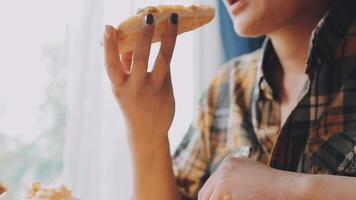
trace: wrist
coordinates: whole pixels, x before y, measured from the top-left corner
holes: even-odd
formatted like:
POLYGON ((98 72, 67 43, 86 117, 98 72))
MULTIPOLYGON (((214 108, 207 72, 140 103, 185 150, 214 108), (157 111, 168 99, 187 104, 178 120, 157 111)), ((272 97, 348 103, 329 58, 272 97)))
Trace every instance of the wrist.
POLYGON ((133 161, 137 160, 139 161, 150 160, 152 161, 156 159, 160 159, 163 155, 163 157, 170 156, 169 142, 167 134, 159 134, 162 136, 158 137, 155 137, 151 134, 144 133, 142 137, 131 137, 130 135, 128 139, 129 143, 129 148, 132 155, 133 161))
POLYGON ((165 142, 166 139, 167 141, 168 136, 168 132, 169 128, 165 128, 157 126, 147 125, 142 123, 133 125, 129 123, 127 123, 127 130, 129 143, 142 145, 154 143, 160 143, 165 142))
POLYGON ((168 133, 162 131, 158 132, 144 131, 129 131, 128 134, 128 140, 130 148, 138 148, 138 149, 142 148, 146 148, 159 147, 169 142, 168 139, 168 133))
POLYGON ((298 200, 305 200, 314 199, 311 196, 313 191, 314 180, 311 175, 299 173, 291 172, 282 172, 285 173, 284 180, 280 186, 281 188, 279 192, 279 199, 298 200))

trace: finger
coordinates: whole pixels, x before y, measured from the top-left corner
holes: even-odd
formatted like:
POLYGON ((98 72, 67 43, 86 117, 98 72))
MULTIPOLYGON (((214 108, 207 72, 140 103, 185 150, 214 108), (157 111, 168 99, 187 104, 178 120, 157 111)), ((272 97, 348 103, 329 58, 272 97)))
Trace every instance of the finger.
POLYGON ((130 72, 131 68, 132 60, 133 52, 127 52, 129 53, 122 54, 121 57, 121 62, 125 71, 128 72, 130 72))
POLYGON ((164 83, 167 87, 170 87, 170 89, 173 89, 173 85, 171 75, 171 70, 169 69, 165 78, 164 83))
POLYGON ((145 22, 142 26, 137 43, 136 42, 136 47, 134 52, 132 70, 132 77, 137 80, 141 80, 146 76, 147 72, 147 68, 150 51, 154 29, 154 17, 151 13, 147 14, 145 18, 145 22))
POLYGON ((174 50, 175 45, 178 32, 178 17, 177 13, 172 13, 170 19, 169 23, 167 25, 167 29, 165 33, 162 37, 160 50, 155 62, 152 74, 153 80, 157 81, 161 83, 165 78, 168 72, 169 72, 170 64, 174 50))
POLYGON ((115 30, 112 26, 108 25, 107 25, 105 29, 104 38, 104 45, 105 63, 107 72, 110 79, 113 83, 117 84, 121 84, 124 80, 124 71, 120 62, 119 57, 117 41, 117 35, 115 30))

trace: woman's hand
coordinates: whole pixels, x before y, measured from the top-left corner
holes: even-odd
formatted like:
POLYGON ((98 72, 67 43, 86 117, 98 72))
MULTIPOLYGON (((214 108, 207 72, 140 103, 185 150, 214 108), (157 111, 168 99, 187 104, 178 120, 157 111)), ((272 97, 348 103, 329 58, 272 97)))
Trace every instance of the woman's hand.
POLYGON ((219 200, 255 200, 259 199, 268 200, 275 200, 279 199, 281 189, 288 187, 289 182, 287 181, 291 175, 269 167, 258 162, 244 158, 228 158, 223 162, 219 168, 207 181, 203 187, 199 192, 198 197, 199 200, 212 200, 210 199, 219 200))
POLYGON ((147 72, 151 43, 155 26, 153 14, 148 14, 143 23, 139 38, 134 52, 123 55, 119 55, 118 50, 119 46, 118 37, 119 32, 110 26, 106 26, 104 41, 105 56, 107 71, 109 77, 112 83, 112 89, 117 101, 123 112, 128 126, 130 140, 137 140, 149 143, 153 140, 160 140, 167 137, 168 130, 171 125, 174 116, 175 104, 170 73, 170 62, 173 54, 177 33, 177 28, 178 18, 177 14, 172 14, 170 21, 167 24, 167 30, 162 37, 161 45, 159 53, 155 61, 152 72, 147 72))
POLYGON ((150 200, 163 199, 178 200, 179 196, 177 192, 172 166, 167 133, 173 119, 175 106, 170 73, 170 63, 174 48, 177 35, 177 28, 178 18, 177 14, 172 14, 170 22, 167 23, 167 27, 165 33, 162 37, 160 50, 155 62, 152 72, 147 72, 151 43, 154 30, 154 22, 153 15, 148 14, 143 24, 134 54, 118 55, 118 33, 110 26, 106 27, 104 39, 104 44, 107 72, 112 84, 113 91, 117 101, 123 111, 129 130, 129 139, 132 153, 134 188, 133 195, 135 200, 150 200))

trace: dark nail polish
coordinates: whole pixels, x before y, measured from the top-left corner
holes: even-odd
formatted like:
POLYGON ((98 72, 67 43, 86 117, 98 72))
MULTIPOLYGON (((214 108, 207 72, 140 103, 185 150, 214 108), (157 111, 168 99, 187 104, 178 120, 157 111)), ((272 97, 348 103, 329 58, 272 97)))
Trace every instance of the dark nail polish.
POLYGON ((154 18, 154 16, 153 15, 149 13, 149 14, 146 15, 145 19, 145 23, 148 24, 153 24, 154 18))
POLYGON ((171 17, 170 19, 172 24, 177 25, 178 23, 178 14, 177 13, 173 13, 172 12, 171 17))

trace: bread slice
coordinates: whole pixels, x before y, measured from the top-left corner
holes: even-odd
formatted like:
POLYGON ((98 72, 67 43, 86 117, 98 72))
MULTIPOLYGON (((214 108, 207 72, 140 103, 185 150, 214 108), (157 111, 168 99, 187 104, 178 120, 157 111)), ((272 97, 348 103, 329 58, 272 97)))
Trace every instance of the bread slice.
POLYGON ((192 5, 188 7, 183 6, 179 5, 164 5, 160 6, 154 7, 149 7, 139 10, 137 14, 127 19, 120 24, 116 29, 119 34, 119 52, 124 53, 132 51, 135 49, 136 44, 142 24, 146 15, 150 13, 154 15, 155 29, 153 38, 151 42, 157 42, 161 40, 161 37, 165 31, 167 23, 170 23, 169 20, 172 13, 177 13, 179 18, 178 34, 186 32, 191 31, 208 23, 213 19, 215 15, 215 11, 214 7, 207 5, 192 5))

